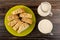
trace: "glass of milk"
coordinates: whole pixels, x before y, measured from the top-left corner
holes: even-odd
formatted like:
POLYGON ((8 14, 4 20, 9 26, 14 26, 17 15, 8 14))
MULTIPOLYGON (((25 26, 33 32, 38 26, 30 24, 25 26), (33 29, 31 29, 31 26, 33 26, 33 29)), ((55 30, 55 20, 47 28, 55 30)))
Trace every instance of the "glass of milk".
POLYGON ((53 28, 53 24, 50 20, 46 19, 44 19, 40 21, 38 25, 38 29, 41 33, 46 34, 54 35, 53 34, 52 32, 51 32, 53 28))
POLYGON ((53 14, 51 11, 51 4, 48 2, 42 2, 38 7, 37 11, 39 15, 44 17, 49 15, 50 16, 54 15, 53 14))

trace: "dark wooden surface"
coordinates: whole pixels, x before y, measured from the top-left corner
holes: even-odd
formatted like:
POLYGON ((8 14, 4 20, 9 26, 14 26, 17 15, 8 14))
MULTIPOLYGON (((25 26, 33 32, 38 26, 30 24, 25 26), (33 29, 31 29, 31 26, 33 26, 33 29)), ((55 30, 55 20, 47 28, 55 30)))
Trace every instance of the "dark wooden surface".
POLYGON ((30 40, 34 39, 32 40, 60 40, 60 0, 0 0, 0 40, 6 39, 9 40, 16 40, 14 39, 18 40, 17 39, 23 40, 22 39, 30 40), (17 37, 10 34, 6 29, 4 23, 4 19, 6 12, 12 7, 16 5, 23 5, 27 6, 31 8, 35 14, 37 22, 35 27, 33 31, 28 35, 24 37, 17 37), (54 35, 53 36, 49 35, 50 34, 45 35, 39 32, 37 26, 39 21, 45 18, 48 19, 52 21, 54 26, 52 33, 54 33, 54 35), (52 4, 52 8, 53 16, 52 17, 48 16, 49 17, 44 17, 44 18, 39 16, 37 12, 37 8, 40 3, 45 1, 46 1, 47 1, 51 3, 52 4))

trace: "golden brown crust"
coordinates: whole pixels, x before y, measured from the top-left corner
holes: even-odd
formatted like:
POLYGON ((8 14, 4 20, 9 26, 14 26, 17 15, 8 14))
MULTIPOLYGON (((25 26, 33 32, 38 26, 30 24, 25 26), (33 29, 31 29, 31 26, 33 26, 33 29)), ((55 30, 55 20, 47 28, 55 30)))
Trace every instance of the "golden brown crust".
POLYGON ((12 27, 15 25, 16 25, 16 24, 19 20, 20 19, 16 19, 11 21, 7 24, 12 27))
POLYGON ((12 14, 17 14, 24 13, 25 12, 23 8, 20 8, 12 12, 12 14))
POLYGON ((18 22, 14 27, 13 25, 13 30, 17 31, 16 30, 20 27, 18 26, 21 26, 23 22, 22 21, 18 21, 18 22))
POLYGON ((32 18, 32 15, 28 13, 24 13, 19 15, 21 17, 29 18, 32 18))
POLYGON ((9 17, 8 15, 8 20, 11 21, 12 20, 20 18, 16 15, 10 15, 9 17))
POLYGON ((23 23, 20 27, 19 25, 19 30, 18 28, 17 32, 20 33, 29 27, 30 26, 26 23, 23 23))
POLYGON ((22 18, 22 21, 27 23, 32 24, 32 20, 28 18, 22 18))

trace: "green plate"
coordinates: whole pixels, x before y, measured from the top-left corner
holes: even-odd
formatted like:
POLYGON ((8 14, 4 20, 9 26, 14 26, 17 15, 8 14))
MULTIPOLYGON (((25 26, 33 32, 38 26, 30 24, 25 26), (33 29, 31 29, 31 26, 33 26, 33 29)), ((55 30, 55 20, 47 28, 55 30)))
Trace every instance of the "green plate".
POLYGON ((29 8, 23 5, 18 5, 13 7, 6 13, 4 22, 7 30, 8 30, 8 32, 15 36, 20 36, 20 37, 28 35, 30 33, 31 33, 35 26, 36 20, 35 16, 32 10, 29 8), (24 10, 28 13, 32 14, 32 19, 33 23, 28 27, 30 28, 28 28, 22 32, 20 33, 18 33, 12 29, 13 28, 8 25, 9 20, 8 22, 7 18, 10 14, 11 16, 11 12, 17 9, 19 9, 20 8, 24 8, 24 10))

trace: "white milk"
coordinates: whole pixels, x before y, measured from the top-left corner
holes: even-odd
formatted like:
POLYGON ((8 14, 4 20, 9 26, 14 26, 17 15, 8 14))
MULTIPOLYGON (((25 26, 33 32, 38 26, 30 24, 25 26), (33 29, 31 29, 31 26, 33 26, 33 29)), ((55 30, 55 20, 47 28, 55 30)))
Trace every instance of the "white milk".
POLYGON ((38 28, 40 32, 45 34, 50 33, 51 33, 52 29, 53 29, 53 25, 52 22, 46 19, 44 19, 40 21, 38 25, 38 28))
POLYGON ((51 4, 48 2, 42 2, 40 6, 39 4, 37 11, 39 15, 44 17, 49 15, 50 13, 51 15, 51 4))

